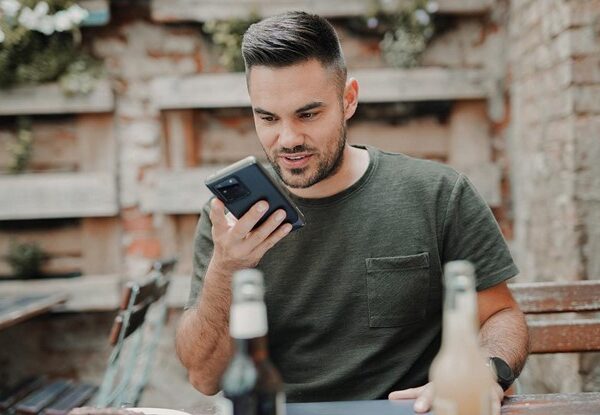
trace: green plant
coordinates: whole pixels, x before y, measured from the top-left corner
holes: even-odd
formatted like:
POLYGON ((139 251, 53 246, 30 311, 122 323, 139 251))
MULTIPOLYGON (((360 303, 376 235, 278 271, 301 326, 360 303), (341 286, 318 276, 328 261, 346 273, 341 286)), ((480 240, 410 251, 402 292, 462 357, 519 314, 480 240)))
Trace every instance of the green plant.
POLYGON ((46 256, 37 243, 18 243, 14 241, 11 241, 7 260, 12 270, 14 276, 27 278, 39 276, 41 273, 41 265, 46 256))
POLYGON ((380 46, 383 58, 391 65, 395 67, 407 68, 417 66, 421 56, 434 33, 435 29, 432 16, 438 9, 437 2, 429 0, 379 0, 374 3, 371 11, 367 16, 351 20, 351 28, 364 32, 368 32, 382 36, 380 46))
POLYGON ((244 71, 244 64, 241 52, 241 47, 243 35, 250 26, 260 20, 257 15, 253 14, 245 19, 213 20, 205 22, 203 26, 204 32, 211 36, 212 42, 220 49, 220 56, 219 60, 222 65, 231 71, 244 71))
POLYGON ((10 173, 16 174, 21 173, 26 169, 32 154, 33 148, 33 136, 31 126, 32 122, 30 117, 23 116, 17 118, 17 136, 15 142, 9 142, 7 145, 7 150, 11 157, 9 166, 8 166, 10 173))
MULTIPOLYGON (((81 49, 81 34, 78 27, 89 12, 76 5, 75 0, 0 0, 0 87, 7 87, 18 84, 42 83, 80 74, 82 63, 74 66, 75 62, 83 62, 90 74, 96 74, 99 64, 81 49)), ((82 90, 71 88, 72 82, 63 82, 68 93, 84 92, 90 89, 86 83, 82 90)))

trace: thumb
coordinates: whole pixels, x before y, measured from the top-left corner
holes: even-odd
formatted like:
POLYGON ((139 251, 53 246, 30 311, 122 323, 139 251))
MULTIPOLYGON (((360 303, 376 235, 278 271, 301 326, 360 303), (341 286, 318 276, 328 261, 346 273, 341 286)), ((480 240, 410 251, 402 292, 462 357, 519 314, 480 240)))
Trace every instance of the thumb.
POLYGON ((432 405, 433 397, 433 383, 429 382, 424 388, 422 392, 415 402, 413 408, 415 412, 420 413, 426 412, 430 410, 432 405))

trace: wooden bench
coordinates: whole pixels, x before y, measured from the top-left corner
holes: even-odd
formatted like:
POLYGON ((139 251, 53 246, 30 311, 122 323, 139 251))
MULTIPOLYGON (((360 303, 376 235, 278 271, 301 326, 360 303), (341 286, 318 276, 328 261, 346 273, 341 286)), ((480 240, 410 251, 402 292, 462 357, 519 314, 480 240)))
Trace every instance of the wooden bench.
POLYGON ((600 311, 600 280, 583 280, 585 281, 557 282, 514 283, 509 286, 516 300, 527 317, 532 354, 600 351, 600 316, 594 312, 600 311), (569 313, 578 313, 573 315, 569 313))
POLYGON ((164 324, 166 316, 166 305, 165 296, 176 259, 155 261, 151 270, 142 281, 129 281, 123 289, 122 301, 108 339, 112 349, 101 387, 68 379, 50 379, 44 375, 34 375, 20 382, 12 388, 0 393, 0 415, 66 415, 71 409, 89 403, 100 407, 113 406, 118 407, 125 403, 136 404, 147 382, 151 364, 160 334, 160 329, 164 324), (155 326, 151 337, 144 340, 142 333, 149 323, 155 326), (159 311, 152 322, 147 322, 150 307, 159 311), (135 372, 141 366, 142 372, 135 372), (124 346, 128 347, 126 352, 124 346))

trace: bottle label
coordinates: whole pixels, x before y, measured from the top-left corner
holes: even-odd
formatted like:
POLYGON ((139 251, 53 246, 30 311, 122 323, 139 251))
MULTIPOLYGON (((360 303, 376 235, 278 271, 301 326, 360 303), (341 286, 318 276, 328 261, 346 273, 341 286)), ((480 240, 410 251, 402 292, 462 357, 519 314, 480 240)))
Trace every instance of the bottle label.
POLYGON ((435 415, 459 415, 458 411, 458 407, 455 401, 437 397, 434 399, 432 404, 435 415))
POLYGON ((233 403, 231 400, 221 396, 222 397, 216 397, 214 401, 215 415, 233 415, 234 411, 233 410, 233 403))
POLYGON ((266 307, 264 302, 252 301, 254 302, 244 302, 232 305, 230 320, 230 333, 233 338, 242 339, 247 339, 265 336, 268 330, 267 323, 267 314, 266 307))

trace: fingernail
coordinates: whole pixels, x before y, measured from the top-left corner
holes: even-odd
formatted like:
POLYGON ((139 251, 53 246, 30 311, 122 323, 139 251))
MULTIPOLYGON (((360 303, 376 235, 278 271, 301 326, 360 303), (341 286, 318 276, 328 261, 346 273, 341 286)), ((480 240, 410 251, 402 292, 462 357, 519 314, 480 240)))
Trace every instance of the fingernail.
POLYGON ((263 213, 268 210, 268 204, 265 202, 259 202, 259 205, 258 203, 257 208, 258 212, 263 213))
POLYGON ((283 230, 285 234, 289 233, 292 229, 293 228, 291 224, 286 224, 283 226, 283 230))
POLYGON ((281 211, 276 214, 276 219, 277 221, 281 221, 286 218, 286 213, 285 211, 281 211))

